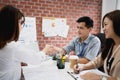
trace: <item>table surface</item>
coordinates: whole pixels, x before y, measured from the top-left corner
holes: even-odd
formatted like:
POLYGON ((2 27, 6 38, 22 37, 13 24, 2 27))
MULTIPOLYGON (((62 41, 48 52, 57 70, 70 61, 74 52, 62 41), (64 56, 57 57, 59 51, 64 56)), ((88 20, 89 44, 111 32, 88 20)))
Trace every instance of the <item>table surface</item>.
POLYGON ((50 60, 45 61, 38 65, 31 65, 24 67, 23 66, 23 71, 25 78, 25 80, 84 80, 80 78, 80 74, 81 75, 85 73, 91 71, 89 72, 94 72, 95 73, 104 75, 105 74, 101 72, 96 69, 83 71, 78 74, 74 74, 73 71, 69 66, 69 62, 65 62, 65 68, 63 69, 58 69, 56 65, 57 64, 56 61, 54 61, 50 59, 50 60), (67 73, 69 72, 77 79, 75 79, 69 74, 67 73))

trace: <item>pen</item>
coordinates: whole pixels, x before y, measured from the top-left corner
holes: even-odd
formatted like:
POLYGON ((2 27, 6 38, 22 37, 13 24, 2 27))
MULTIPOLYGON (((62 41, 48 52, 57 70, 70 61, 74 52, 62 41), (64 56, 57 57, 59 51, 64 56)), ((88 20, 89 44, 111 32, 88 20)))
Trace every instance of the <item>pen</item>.
MULTIPOLYGON (((76 61, 76 69, 78 69, 79 68, 78 61, 77 59, 76 61)), ((75 72, 76 74, 80 74, 78 73, 81 71, 77 70, 75 72)))
POLYGON ((76 60, 76 68, 80 67, 78 65, 78 60, 76 60))
POLYGON ((78 79, 68 71, 67 72, 68 74, 76 80, 78 79))

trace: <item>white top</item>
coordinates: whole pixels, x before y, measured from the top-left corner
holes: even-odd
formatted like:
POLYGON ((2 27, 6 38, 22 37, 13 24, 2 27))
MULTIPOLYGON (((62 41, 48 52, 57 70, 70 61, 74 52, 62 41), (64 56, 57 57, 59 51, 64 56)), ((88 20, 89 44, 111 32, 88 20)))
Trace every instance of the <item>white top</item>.
POLYGON ((0 80, 20 80, 21 72, 21 68, 20 63, 15 56, 16 53, 18 52, 16 48, 13 44, 10 44, 6 46, 2 49, 0 49, 0 80))
POLYGON ((2 49, 0 49, 0 80, 19 80, 21 75, 21 67, 20 63, 23 62, 27 63, 28 64, 36 65, 39 64, 46 59, 47 59, 47 56, 43 53, 45 52, 36 52, 33 50, 27 49, 26 46, 25 48, 23 44, 23 46, 18 44, 19 43, 13 42, 12 42, 8 44, 2 49))

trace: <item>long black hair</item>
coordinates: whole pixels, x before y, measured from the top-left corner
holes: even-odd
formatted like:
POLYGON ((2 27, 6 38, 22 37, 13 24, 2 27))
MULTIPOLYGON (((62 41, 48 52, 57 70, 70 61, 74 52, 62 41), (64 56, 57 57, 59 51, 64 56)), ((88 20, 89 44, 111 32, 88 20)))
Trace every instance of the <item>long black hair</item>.
POLYGON ((20 11, 20 10, 10 5, 7 5, 3 7, 0 11, 0 49, 1 49, 9 42, 13 41, 17 41, 19 37, 19 30, 20 32, 19 28, 20 30, 19 25, 19 20, 22 19, 21 25, 22 24, 23 24, 25 20, 24 16, 20 11))
MULTIPOLYGON (((112 21, 113 25, 113 29, 116 35, 120 37, 120 10, 115 10, 113 11, 108 13, 103 17, 102 24, 103 28, 104 26, 103 27, 104 20, 106 17, 110 19, 112 21)), ((113 39, 109 38, 110 39, 106 39, 105 46, 102 52, 102 59, 104 60, 108 54, 108 53, 110 49, 115 43, 113 39)))

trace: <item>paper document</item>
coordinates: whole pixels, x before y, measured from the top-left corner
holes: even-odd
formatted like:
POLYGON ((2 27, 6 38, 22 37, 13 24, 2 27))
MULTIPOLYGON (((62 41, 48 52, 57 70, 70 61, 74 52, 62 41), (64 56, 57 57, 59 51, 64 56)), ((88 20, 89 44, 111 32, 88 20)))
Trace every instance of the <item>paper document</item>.
POLYGON ((64 18, 55 18, 43 17, 42 20, 42 31, 45 37, 59 36, 64 37, 66 38, 68 33, 69 27, 66 23, 66 19, 64 18))

